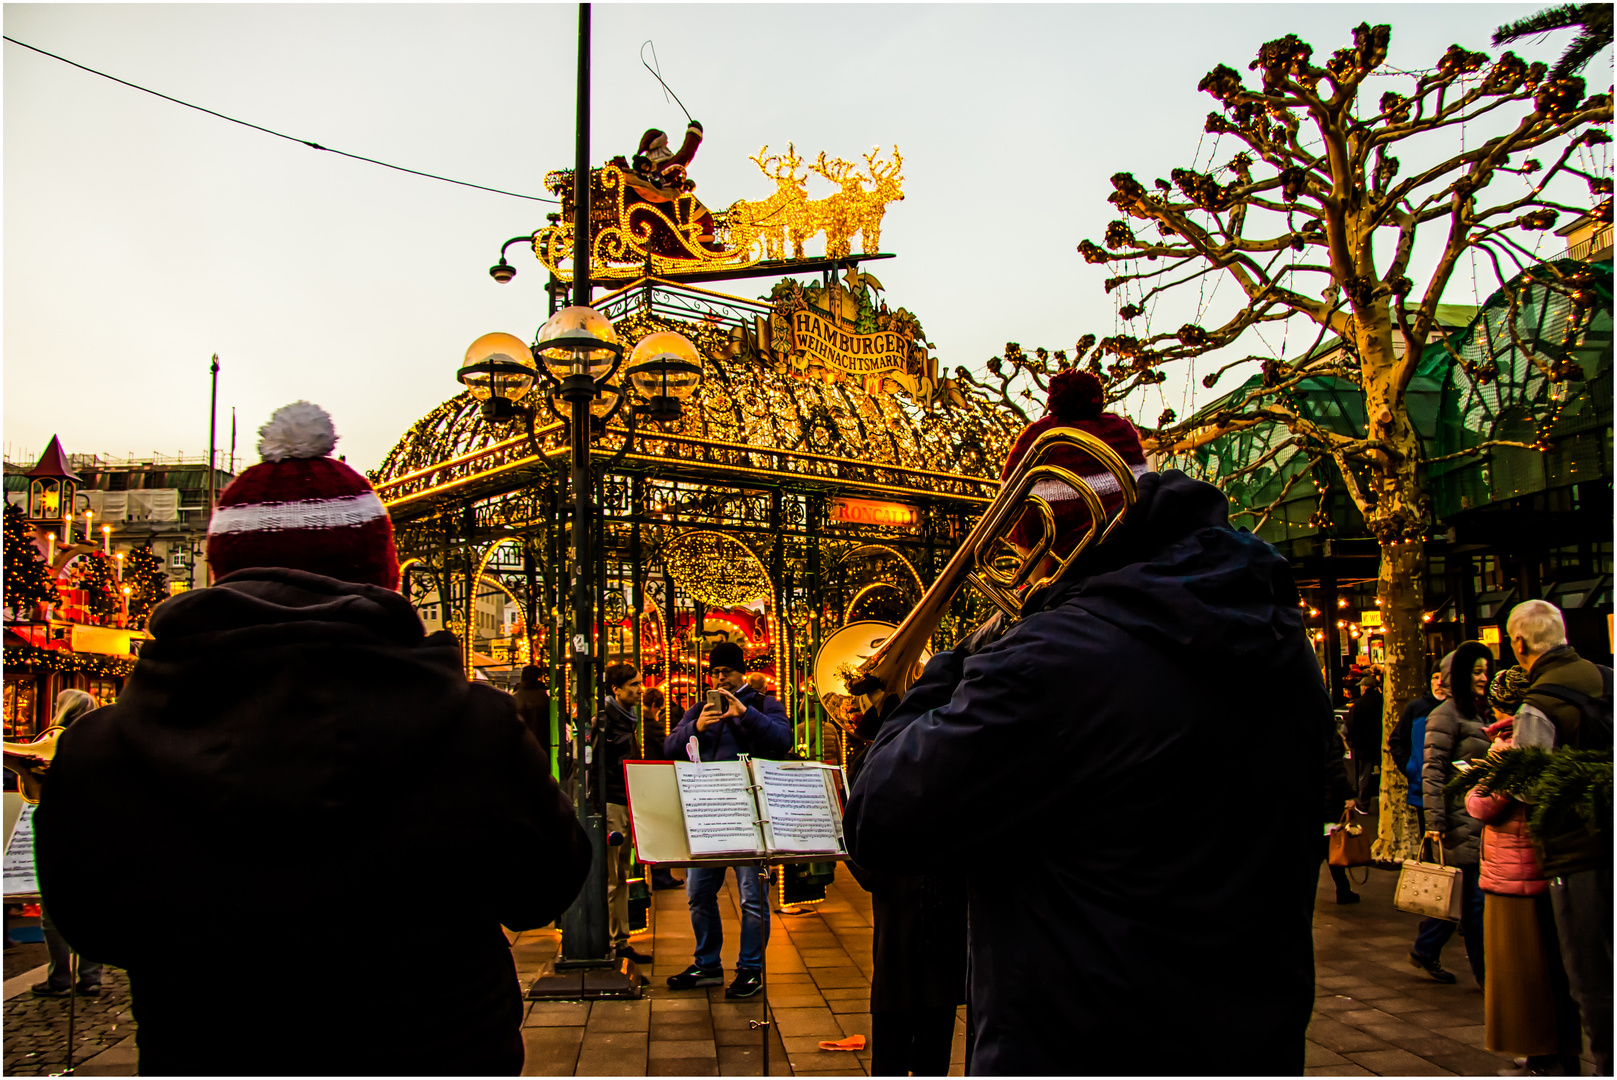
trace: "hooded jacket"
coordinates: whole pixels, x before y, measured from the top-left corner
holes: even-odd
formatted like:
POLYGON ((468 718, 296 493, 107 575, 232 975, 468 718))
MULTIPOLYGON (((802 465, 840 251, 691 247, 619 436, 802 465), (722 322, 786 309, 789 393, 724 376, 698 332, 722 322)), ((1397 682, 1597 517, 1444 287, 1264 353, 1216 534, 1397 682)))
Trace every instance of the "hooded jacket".
POLYGON ((697 737, 701 761, 735 760, 742 753, 765 759, 782 759, 791 751, 792 731, 782 703, 775 697, 763 694, 745 684, 733 693, 746 710, 741 716, 727 719, 703 732, 696 731, 696 722, 702 711, 704 698, 700 695, 665 741, 664 754, 668 760, 686 761, 689 738, 697 737))
POLYGON ((1311 917, 1320 857, 1319 808, 1328 757, 1337 750, 1330 706, 1288 566, 1269 544, 1228 526, 1226 499, 1214 488, 1175 471, 1142 477, 1137 501, 1111 539, 1075 564, 1044 605, 968 658, 960 649, 936 655, 872 744, 846 810, 852 858, 875 872, 916 875, 946 864, 965 876, 968 888, 970 997, 976 1031, 972 1074, 1301 1073, 1313 992, 1311 917), (1203 814, 1208 788, 1250 767, 1252 747, 1264 747, 1266 797, 1233 829, 1203 814), (1239 679, 1239 695, 1214 690, 1239 679))
POLYGON ((1492 717, 1486 715, 1487 701, 1485 694, 1472 703, 1480 711, 1475 715, 1466 715, 1461 699, 1468 695, 1461 682, 1470 679, 1476 660, 1487 659, 1492 667, 1492 654, 1486 645, 1474 641, 1462 643, 1452 656, 1449 698, 1433 709, 1426 719, 1422 776, 1426 830, 1442 833, 1444 862, 1449 866, 1471 867, 1480 864, 1482 824, 1466 812, 1463 799, 1445 797, 1443 788, 1455 773, 1453 761, 1483 757, 1491 744, 1484 727, 1492 717))
POLYGON ((512 1074, 522 1065, 521 993, 502 924, 516 931, 543 926, 572 902, 590 865, 590 845, 506 694, 464 678, 456 639, 444 632, 427 637, 410 603, 390 590, 287 569, 247 569, 163 603, 151 619, 152 634, 117 703, 85 717, 62 738, 38 811, 38 862, 43 892, 62 933, 86 956, 128 969, 143 1074, 512 1074), (247 1021, 262 1037, 242 1038, 247 1021))

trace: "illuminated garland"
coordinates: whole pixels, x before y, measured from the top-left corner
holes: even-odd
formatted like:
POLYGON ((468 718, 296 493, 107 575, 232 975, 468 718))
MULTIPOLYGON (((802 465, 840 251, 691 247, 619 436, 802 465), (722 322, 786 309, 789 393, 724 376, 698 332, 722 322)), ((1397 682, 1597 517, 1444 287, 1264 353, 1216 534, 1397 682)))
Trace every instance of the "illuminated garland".
POLYGON ((135 666, 135 658, 113 657, 40 648, 32 645, 4 647, 3 660, 6 670, 23 667, 39 668, 49 671, 121 678, 127 676, 135 666))
POLYGON ((745 545, 730 537, 713 532, 692 532, 681 536, 668 546, 663 555, 664 562, 673 581, 685 594, 708 606, 725 608, 737 606, 768 597, 771 592, 771 585, 762 563, 745 545))

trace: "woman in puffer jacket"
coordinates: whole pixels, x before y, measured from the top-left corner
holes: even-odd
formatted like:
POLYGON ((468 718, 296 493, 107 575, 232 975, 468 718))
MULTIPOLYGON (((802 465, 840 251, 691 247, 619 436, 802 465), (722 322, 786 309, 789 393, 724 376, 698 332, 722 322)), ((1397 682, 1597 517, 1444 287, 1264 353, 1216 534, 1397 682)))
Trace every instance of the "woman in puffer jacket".
MULTIPOLYGON (((1578 1075, 1581 1028, 1562 963, 1550 899, 1535 846, 1526 828, 1527 807, 1508 795, 1488 792, 1479 784, 1466 795, 1466 812, 1484 824, 1480 884, 1485 895, 1484 936, 1490 974, 1484 991, 1487 1049, 1525 1057, 1521 1075, 1578 1075)), ((1488 692, 1496 722, 1484 729, 1494 739, 1489 753, 1511 748, 1514 712, 1520 707, 1530 677, 1518 667, 1501 670, 1488 692)))
MULTIPOLYGON (((1490 721, 1487 693, 1494 661, 1491 650, 1478 640, 1461 643, 1450 661, 1449 698, 1432 711, 1427 719, 1424 741, 1422 777, 1427 839, 1440 846, 1445 865, 1461 868, 1463 893, 1459 925, 1471 970, 1479 987, 1485 985, 1485 948, 1482 924, 1484 899, 1478 884, 1481 824, 1465 812, 1463 803, 1446 799, 1443 788, 1455 773, 1454 761, 1483 757, 1490 744, 1483 730, 1490 721)), ((1440 951, 1456 928, 1453 922, 1427 918, 1420 925, 1409 960, 1441 982, 1454 983, 1455 977, 1440 967, 1440 951)))

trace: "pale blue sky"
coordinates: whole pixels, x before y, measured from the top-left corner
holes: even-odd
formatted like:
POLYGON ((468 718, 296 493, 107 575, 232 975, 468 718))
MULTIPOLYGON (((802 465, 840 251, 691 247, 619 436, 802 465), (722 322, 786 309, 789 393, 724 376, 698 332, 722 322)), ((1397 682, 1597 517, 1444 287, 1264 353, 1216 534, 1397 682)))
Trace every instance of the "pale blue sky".
MULTIPOLYGON (((276 406, 305 397, 331 410, 351 464, 372 468, 413 421, 458 390, 453 374, 468 343, 491 329, 529 337, 544 317, 543 273, 529 254, 504 288, 486 277, 501 241, 541 226, 550 207, 395 173, 265 136, 136 92, 4 44, 4 442, 15 455, 59 433, 71 452, 202 453, 207 443, 207 358, 219 352, 222 427, 236 405, 248 462, 256 428, 276 406)), ((637 62, 642 41, 654 39, 664 75, 708 133, 690 173, 712 206, 772 190, 747 158, 763 144, 856 159, 875 143, 903 152, 906 200, 888 209, 881 246, 899 257, 874 266, 890 301, 919 315, 945 366, 977 366, 1009 340, 1055 348, 1114 328, 1113 303, 1074 247, 1113 219, 1108 178, 1122 169, 1148 180, 1192 161, 1212 99, 1195 91, 1201 75, 1222 61, 1243 72, 1260 43, 1293 31, 1328 56, 1362 19, 1393 24, 1392 65, 1427 68, 1452 41, 1487 52, 1491 29, 1540 5, 595 5, 593 159, 630 152, 644 127, 682 128, 684 117, 637 62)), ((576 8, 570 5, 9 5, 3 9, 6 34, 176 97, 329 146, 470 181, 538 194, 544 171, 572 164, 576 8)), ((1149 424, 1165 403, 1183 411, 1188 392, 1179 376, 1130 405, 1149 424)), ((1526 58, 1554 60, 1568 36, 1517 47, 1526 58)), ((1609 86, 1610 52, 1590 67, 1591 90, 1609 86)), ((1472 303, 1469 275, 1447 299, 1472 303)), ((734 292, 757 296, 768 284, 739 282, 734 292)), ((1184 322, 1168 304, 1158 321, 1184 322)))

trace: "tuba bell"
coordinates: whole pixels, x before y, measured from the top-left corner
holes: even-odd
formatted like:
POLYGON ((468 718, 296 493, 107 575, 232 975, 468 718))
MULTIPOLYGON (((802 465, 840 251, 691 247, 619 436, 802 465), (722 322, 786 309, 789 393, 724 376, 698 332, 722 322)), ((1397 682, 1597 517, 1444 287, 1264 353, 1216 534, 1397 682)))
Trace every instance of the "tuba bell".
MULTIPOLYGON (((841 712, 880 715, 886 698, 901 698, 918 676, 925 661, 928 643, 961 586, 969 582, 986 595, 1007 623, 1014 622, 1091 547, 1108 539, 1137 497, 1137 477, 1119 455, 1101 439, 1074 427, 1055 427, 1041 434, 1002 485, 999 493, 916 606, 885 640, 872 646, 868 654, 852 667, 839 659, 827 665, 821 659, 842 634, 829 637, 815 661, 815 680, 821 694, 845 699, 841 712), (1052 553, 1057 538, 1054 508, 1034 488, 1042 480, 1054 480, 1074 490, 1090 512, 1090 525, 1076 547, 1064 557, 1052 553), (1081 450, 1100 464, 1118 483, 1123 499, 1123 507, 1109 522, 1099 495, 1078 474, 1046 460, 1061 448, 1081 450), (1034 546, 1009 569, 994 565, 1012 530, 1029 511, 1042 529, 1034 546), (826 670, 831 681, 822 683, 821 672, 826 670)), ((853 727, 838 715, 838 722, 851 731, 853 727)))
POLYGON ((19 792, 25 803, 38 804, 43 777, 53 761, 59 739, 65 728, 53 725, 28 742, 2 742, 4 767, 18 774, 19 782, 19 792))

